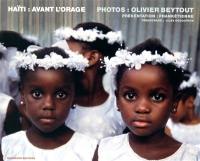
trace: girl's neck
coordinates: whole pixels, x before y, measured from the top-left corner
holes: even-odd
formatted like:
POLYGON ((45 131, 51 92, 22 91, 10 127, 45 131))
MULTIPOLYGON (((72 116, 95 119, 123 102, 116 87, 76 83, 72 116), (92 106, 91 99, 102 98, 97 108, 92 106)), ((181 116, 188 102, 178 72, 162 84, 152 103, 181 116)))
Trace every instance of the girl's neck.
POLYGON ((31 126, 26 132, 27 137, 30 142, 35 146, 42 149, 53 149, 63 145, 68 142, 71 138, 74 132, 70 129, 64 125, 63 125, 54 131, 50 133, 45 133, 41 131, 34 126, 31 126))
POLYGON ((92 107, 90 106, 95 106, 99 105, 103 103, 107 100, 108 96, 108 94, 104 89, 102 81, 102 75, 97 72, 96 73, 92 71, 88 70, 88 71, 84 73, 84 77, 82 81, 84 88, 81 92, 76 99, 76 104, 83 106, 92 107))
POLYGON ((171 155, 175 152, 177 151, 177 150, 181 145, 181 144, 165 134, 164 130, 163 129, 149 136, 137 136, 132 133, 129 134, 129 143, 134 152, 138 154, 140 156, 149 160, 157 160, 165 158, 171 155), (158 152, 159 150, 159 154, 158 152))

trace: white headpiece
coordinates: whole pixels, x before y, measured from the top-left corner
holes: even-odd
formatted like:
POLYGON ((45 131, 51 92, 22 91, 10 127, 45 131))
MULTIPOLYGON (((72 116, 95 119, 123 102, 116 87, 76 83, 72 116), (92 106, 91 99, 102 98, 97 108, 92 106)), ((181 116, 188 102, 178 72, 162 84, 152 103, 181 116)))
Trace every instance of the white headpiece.
POLYGON ((158 54, 157 53, 153 54, 149 51, 144 50, 140 55, 136 55, 136 54, 131 52, 127 50, 118 50, 115 55, 115 56, 109 59, 108 57, 104 58, 104 61, 107 73, 110 73, 114 85, 114 89, 116 89, 116 87, 115 76, 118 70, 118 67, 121 65, 126 65, 129 69, 133 68, 137 70, 140 70, 143 64, 147 63, 145 62, 150 62, 153 64, 173 64, 179 68, 184 68, 186 65, 188 60, 187 57, 187 53, 181 53, 183 54, 178 53, 174 53, 174 55, 167 53, 167 52, 162 55, 162 56, 158 54))
POLYGON ((12 60, 10 64, 10 66, 17 68, 15 69, 23 68, 35 71, 34 70, 35 65, 36 65, 45 69, 46 70, 53 68, 57 69, 60 68, 65 67, 65 66, 70 69, 74 69, 77 71, 84 71, 86 67, 89 67, 88 60, 81 55, 74 53, 71 51, 65 51, 69 56, 68 58, 64 58, 60 55, 54 52, 52 52, 48 55, 41 59, 37 57, 34 53, 35 50, 33 48, 35 47, 30 47, 32 48, 28 48, 26 53, 24 52, 20 52, 18 51, 15 56, 12 60), (29 52, 32 51, 33 53, 29 52))
POLYGON ((73 30, 72 28, 66 27, 62 27, 56 30, 55 31, 55 38, 56 36, 59 40, 62 39, 66 39, 66 40, 72 37, 77 40, 89 42, 92 42, 96 40, 97 38, 102 39, 107 39, 109 44, 113 44, 113 43, 117 42, 121 44, 123 42, 122 38, 122 34, 121 31, 116 31, 118 32, 111 31, 105 34, 104 34, 100 31, 95 28, 91 29, 84 30, 82 27, 77 29, 78 30, 73 30))
POLYGON ((190 77, 188 81, 185 80, 180 84, 179 89, 182 90, 186 88, 194 87, 199 88, 200 88, 200 79, 197 75, 196 72, 193 72, 190 77))
MULTIPOLYGON (((198 106, 199 106, 200 102, 200 77, 196 75, 198 74, 195 72, 193 72, 190 77, 188 81, 185 80, 180 84, 179 88, 180 90, 184 90, 184 89, 193 87, 197 89, 197 94, 195 100, 195 105, 198 106)), ((197 111, 199 112, 198 109, 197 111)))
POLYGON ((104 61, 106 65, 106 71, 112 71, 118 68, 118 66, 122 65, 123 64, 130 68, 135 68, 136 70, 140 70, 142 65, 146 63, 147 62, 152 62, 152 64, 158 64, 156 63, 165 64, 172 64, 179 68, 185 68, 186 65, 188 60, 187 57, 187 53, 174 53, 173 55, 166 52, 161 56, 162 55, 157 54, 157 52, 154 54, 151 53, 151 51, 147 51, 145 49, 140 55, 136 55, 136 54, 126 50, 118 50, 115 55, 115 56, 109 59, 108 58, 107 56, 104 60, 104 61))

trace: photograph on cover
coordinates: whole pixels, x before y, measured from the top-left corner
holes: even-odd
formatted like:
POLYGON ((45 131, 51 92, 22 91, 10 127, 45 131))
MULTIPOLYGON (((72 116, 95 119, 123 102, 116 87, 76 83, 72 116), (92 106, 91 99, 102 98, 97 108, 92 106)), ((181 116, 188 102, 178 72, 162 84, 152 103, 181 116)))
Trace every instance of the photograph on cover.
POLYGON ((0 105, 2 118, 0 124, 1 151, 3 159, 7 161, 16 160, 46 160, 50 161, 63 160, 97 161, 112 160, 121 161, 128 160, 158 160, 162 159, 177 160, 200 160, 200 109, 200 0, 194 0, 50 0, 0 0, 0 105))

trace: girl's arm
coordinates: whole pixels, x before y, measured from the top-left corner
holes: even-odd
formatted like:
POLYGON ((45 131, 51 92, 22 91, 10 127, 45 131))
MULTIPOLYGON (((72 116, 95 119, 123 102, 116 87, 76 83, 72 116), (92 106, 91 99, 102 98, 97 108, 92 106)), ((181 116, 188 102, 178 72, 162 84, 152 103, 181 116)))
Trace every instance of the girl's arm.
POLYGON ((20 114, 17 106, 15 102, 13 101, 15 100, 11 100, 8 105, 6 116, 4 123, 4 130, 6 134, 7 135, 21 130, 20 118, 20 114))

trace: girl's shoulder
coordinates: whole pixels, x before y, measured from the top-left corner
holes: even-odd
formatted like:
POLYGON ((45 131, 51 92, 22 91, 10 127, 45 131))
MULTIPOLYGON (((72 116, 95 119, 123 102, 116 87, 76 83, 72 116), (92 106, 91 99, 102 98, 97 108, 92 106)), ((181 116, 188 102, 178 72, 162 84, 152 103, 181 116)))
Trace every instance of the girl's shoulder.
POLYGON ((5 136, 1 139, 4 140, 10 140, 14 139, 18 140, 22 138, 26 137, 26 131, 23 130, 16 132, 5 136), (16 137, 21 137, 19 138, 16 137))
POLYGON ((185 144, 185 142, 182 146, 178 157, 181 159, 181 157, 183 161, 191 160, 191 161, 195 160, 194 161, 198 160, 199 161, 200 159, 200 149, 198 147, 191 144, 185 144))
POLYGON ((73 135, 73 137, 71 139, 71 143, 78 147, 78 148, 82 148, 79 146, 86 146, 84 147, 88 146, 92 148, 93 149, 95 149, 97 145, 98 141, 95 139, 81 133, 77 132, 76 131, 73 135))
POLYGON ((25 131, 21 131, 14 133, 3 137, 1 141, 1 146, 2 154, 4 154, 10 149, 15 150, 13 149, 18 149, 18 150, 22 148, 20 147, 26 147, 26 143, 25 139, 26 141, 26 136, 25 131))
MULTIPOLYGON (((90 148, 95 149, 97 145, 97 140, 89 137, 83 134, 75 132, 72 137, 66 144, 67 146, 71 146, 75 147, 79 149, 84 146, 87 147, 92 147, 90 148)), ((7 146, 11 146, 12 144, 16 146, 17 146, 19 143, 21 147, 22 146, 26 144, 31 144, 28 139, 25 131, 20 131, 6 136, 2 138, 2 145, 3 147, 7 146)))
POLYGON ((7 157, 11 156, 15 158, 22 158, 20 157, 27 158, 33 158, 36 160, 44 160, 51 161, 58 160, 62 161, 67 160, 74 161, 72 160, 83 161, 88 161, 92 160, 97 144, 97 141, 82 134, 78 133, 74 133, 71 139, 65 144, 56 148, 52 149, 42 149, 35 146, 28 141, 25 131, 21 131, 14 134, 9 135, 3 138, 2 141, 2 152, 3 156, 9 158, 7 157))
POLYGON ((128 141, 128 133, 124 134, 123 134, 115 136, 108 137, 101 140, 99 146, 107 146, 121 144, 127 141, 128 141))
POLYGON ((19 131, 17 132, 3 137, 1 143, 2 141, 2 146, 10 146, 12 144, 16 145, 16 142, 20 142, 26 138, 26 136, 25 131, 19 131))
POLYGON ((106 160, 112 160, 114 158, 118 158, 125 153, 127 153, 127 156, 129 152, 128 141, 128 134, 121 134, 121 135, 110 137, 105 138, 100 141, 98 149, 98 158, 103 161, 106 160))
MULTIPOLYGON (((183 152, 190 154, 196 154, 194 155, 200 154, 200 148, 198 146, 190 144, 184 143, 182 145, 183 152)), ((199 156, 200 158, 200 155, 199 156)))
MULTIPOLYGON (((141 157, 133 151, 129 144, 128 139, 128 134, 123 134, 121 135, 107 138, 103 139, 102 140, 99 145, 98 152, 98 156, 99 160, 104 161, 111 161, 109 160, 116 161, 126 160, 135 161, 149 161, 146 159, 141 157)), ((159 161, 175 161, 179 160, 186 161, 190 160, 191 161, 195 161, 200 160, 200 149, 192 145, 188 144, 182 144, 180 148, 173 154, 172 155, 162 159, 159 161)))

